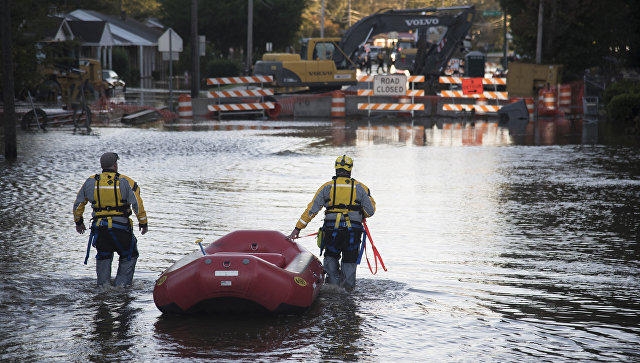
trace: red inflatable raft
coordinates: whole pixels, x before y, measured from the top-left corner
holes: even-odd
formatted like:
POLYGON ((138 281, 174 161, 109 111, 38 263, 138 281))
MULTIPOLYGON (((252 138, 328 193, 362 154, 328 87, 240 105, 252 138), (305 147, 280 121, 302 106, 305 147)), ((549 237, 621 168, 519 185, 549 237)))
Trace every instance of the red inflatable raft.
POLYGON ((162 273, 156 282, 153 294, 156 306, 164 313, 243 313, 247 312, 268 313, 297 313, 305 311, 315 300, 324 282, 324 273, 322 265, 317 257, 296 243, 288 241, 284 235, 277 231, 246 230, 233 232, 212 243, 202 250, 197 250, 178 261, 162 273))

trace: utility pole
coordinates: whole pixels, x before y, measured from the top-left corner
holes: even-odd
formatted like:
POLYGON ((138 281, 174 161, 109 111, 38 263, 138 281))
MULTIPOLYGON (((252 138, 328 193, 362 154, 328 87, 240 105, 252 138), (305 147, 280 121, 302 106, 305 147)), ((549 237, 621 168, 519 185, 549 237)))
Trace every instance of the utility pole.
POLYGON ((3 91, 4 111, 3 117, 5 140, 4 139, 5 146, 4 154, 6 160, 15 161, 17 157, 16 120, 14 92, 14 86, 13 63, 11 48, 12 48, 11 16, 10 12, 11 6, 11 0, 2 0, 2 10, 0 30, 1 34, 1 39, 3 74, 2 84, 4 92, 3 91))
POLYGON ((507 16, 506 7, 504 6, 502 7, 503 17, 503 68, 505 72, 508 68, 508 40, 507 33, 508 35, 507 22, 507 16))
POLYGON ((174 112, 173 99, 173 65, 172 67, 173 61, 173 43, 172 45, 173 32, 172 28, 169 28, 169 107, 170 111, 174 112))
POLYGON ((198 24, 198 0, 191 0, 191 53, 192 61, 191 94, 192 99, 198 98, 199 94, 200 80, 199 49, 198 24))
POLYGON ((325 0, 323 0, 321 1, 321 5, 320 28, 320 38, 324 38, 325 14, 325 0))
POLYGON ((247 51, 246 66, 245 70, 248 76, 251 72, 252 63, 253 33, 253 0, 248 0, 248 10, 247 33, 247 51))
POLYGON ((539 8, 538 17, 537 32, 536 55, 536 64, 541 64, 542 60, 542 46, 543 24, 544 2, 544 0, 539 0, 539 8))

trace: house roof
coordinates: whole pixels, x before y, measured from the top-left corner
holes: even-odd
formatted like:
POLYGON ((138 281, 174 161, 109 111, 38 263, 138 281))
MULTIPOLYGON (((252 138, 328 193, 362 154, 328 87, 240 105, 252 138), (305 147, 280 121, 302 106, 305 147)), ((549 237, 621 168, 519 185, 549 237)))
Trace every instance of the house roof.
POLYGON ((66 19, 71 21, 90 22, 103 22, 107 23, 109 29, 113 40, 113 45, 132 46, 157 46, 158 38, 162 35, 162 31, 148 27, 141 23, 131 18, 124 18, 103 14, 95 11, 79 9, 67 14, 66 19))
POLYGON ((49 17, 51 22, 50 26, 46 26, 43 40, 49 42, 70 40, 74 39, 74 35, 71 29, 64 18, 56 16, 49 17))
POLYGON ((114 45, 114 41, 110 31, 110 28, 108 23, 104 21, 82 21, 72 20, 67 22, 75 37, 86 45, 114 45))

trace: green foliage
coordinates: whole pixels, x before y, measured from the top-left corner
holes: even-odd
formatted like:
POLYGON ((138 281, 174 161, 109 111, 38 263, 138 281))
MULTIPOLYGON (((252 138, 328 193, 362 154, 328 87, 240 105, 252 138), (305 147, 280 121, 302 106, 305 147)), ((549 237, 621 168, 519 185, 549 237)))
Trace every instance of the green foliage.
POLYGON ((37 49, 34 45, 39 40, 43 39, 53 20, 46 16, 47 9, 40 2, 30 1, 11 1, 12 50, 14 70, 14 88, 17 93, 26 93, 25 90, 34 88, 41 81, 41 77, 38 71, 36 60, 37 49), (32 21, 23 21, 28 18, 32 21))
POLYGON ((612 123, 625 126, 633 123, 635 118, 639 117, 640 113, 640 93, 625 93, 614 96, 606 106, 607 114, 612 123))
MULTIPOLYGON (((240 52, 246 51, 247 37, 248 0, 198 0, 198 34, 206 36, 207 42, 212 43, 214 52, 227 56, 234 54, 236 58, 241 59, 240 52)), ((253 38, 254 52, 256 59, 264 48, 267 42, 273 43, 274 49, 282 49, 295 42, 296 35, 301 23, 301 15, 309 0, 254 0, 253 38)), ((189 39, 191 31, 191 7, 186 5, 184 0, 160 0, 163 12, 162 17, 163 23, 172 28, 184 39, 189 39)))
POLYGON ((205 66, 205 70, 202 78, 211 78, 227 76, 240 76, 243 67, 241 63, 236 61, 225 59, 212 59, 207 62, 205 66))
POLYGON ((140 20, 150 17, 157 17, 160 12, 160 5, 158 0, 121 0, 117 1, 111 0, 48 0, 49 6, 56 6, 58 11, 63 12, 68 12, 79 9, 83 9, 92 10, 107 14, 118 15, 123 12, 129 17, 140 20))
POLYGON ((628 80, 625 80, 613 83, 608 86, 603 93, 602 99, 604 104, 609 104, 614 97, 619 95, 626 94, 640 94, 640 82, 636 82, 628 80))
POLYGON ((563 64, 565 72, 571 75, 582 74, 585 69, 592 66, 609 67, 614 63, 629 67, 640 67, 640 3, 636 0, 612 0, 608 1, 592 0, 575 0, 561 1, 541 0, 502 0, 501 3, 506 7, 507 13, 511 18, 510 23, 515 51, 520 55, 531 60, 535 60, 538 26, 538 17, 539 3, 543 1, 542 50, 542 64, 563 64))

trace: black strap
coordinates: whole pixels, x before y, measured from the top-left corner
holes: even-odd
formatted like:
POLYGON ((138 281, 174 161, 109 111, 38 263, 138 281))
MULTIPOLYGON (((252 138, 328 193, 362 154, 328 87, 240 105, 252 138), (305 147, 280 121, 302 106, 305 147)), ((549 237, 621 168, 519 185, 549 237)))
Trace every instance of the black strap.
POLYGON ((119 206, 113 207, 109 206, 101 208, 93 208, 94 212, 109 211, 117 211, 122 213, 125 214, 128 212, 129 206, 127 205, 121 205, 119 206))
POLYGON ((119 173, 116 173, 114 177, 114 200, 115 198, 116 207, 118 207, 118 202, 119 202, 117 194, 117 188, 119 187, 118 183, 119 177, 119 173))
MULTIPOLYGON (((337 190, 337 177, 333 177, 333 196, 331 200, 332 204, 335 203, 337 190)), ((332 207, 331 205, 330 207, 332 207)))
POLYGON ((100 199, 101 201, 100 194, 100 189, 99 184, 100 178, 100 174, 95 174, 94 178, 96 183, 95 187, 97 191, 96 192, 97 196, 97 200, 93 202, 96 202, 94 203, 98 204, 98 208, 100 208, 100 199))
POLYGON ((351 184, 351 188, 350 195, 349 205, 352 205, 353 203, 353 197, 355 185, 355 180, 351 178, 350 180, 351 184))

